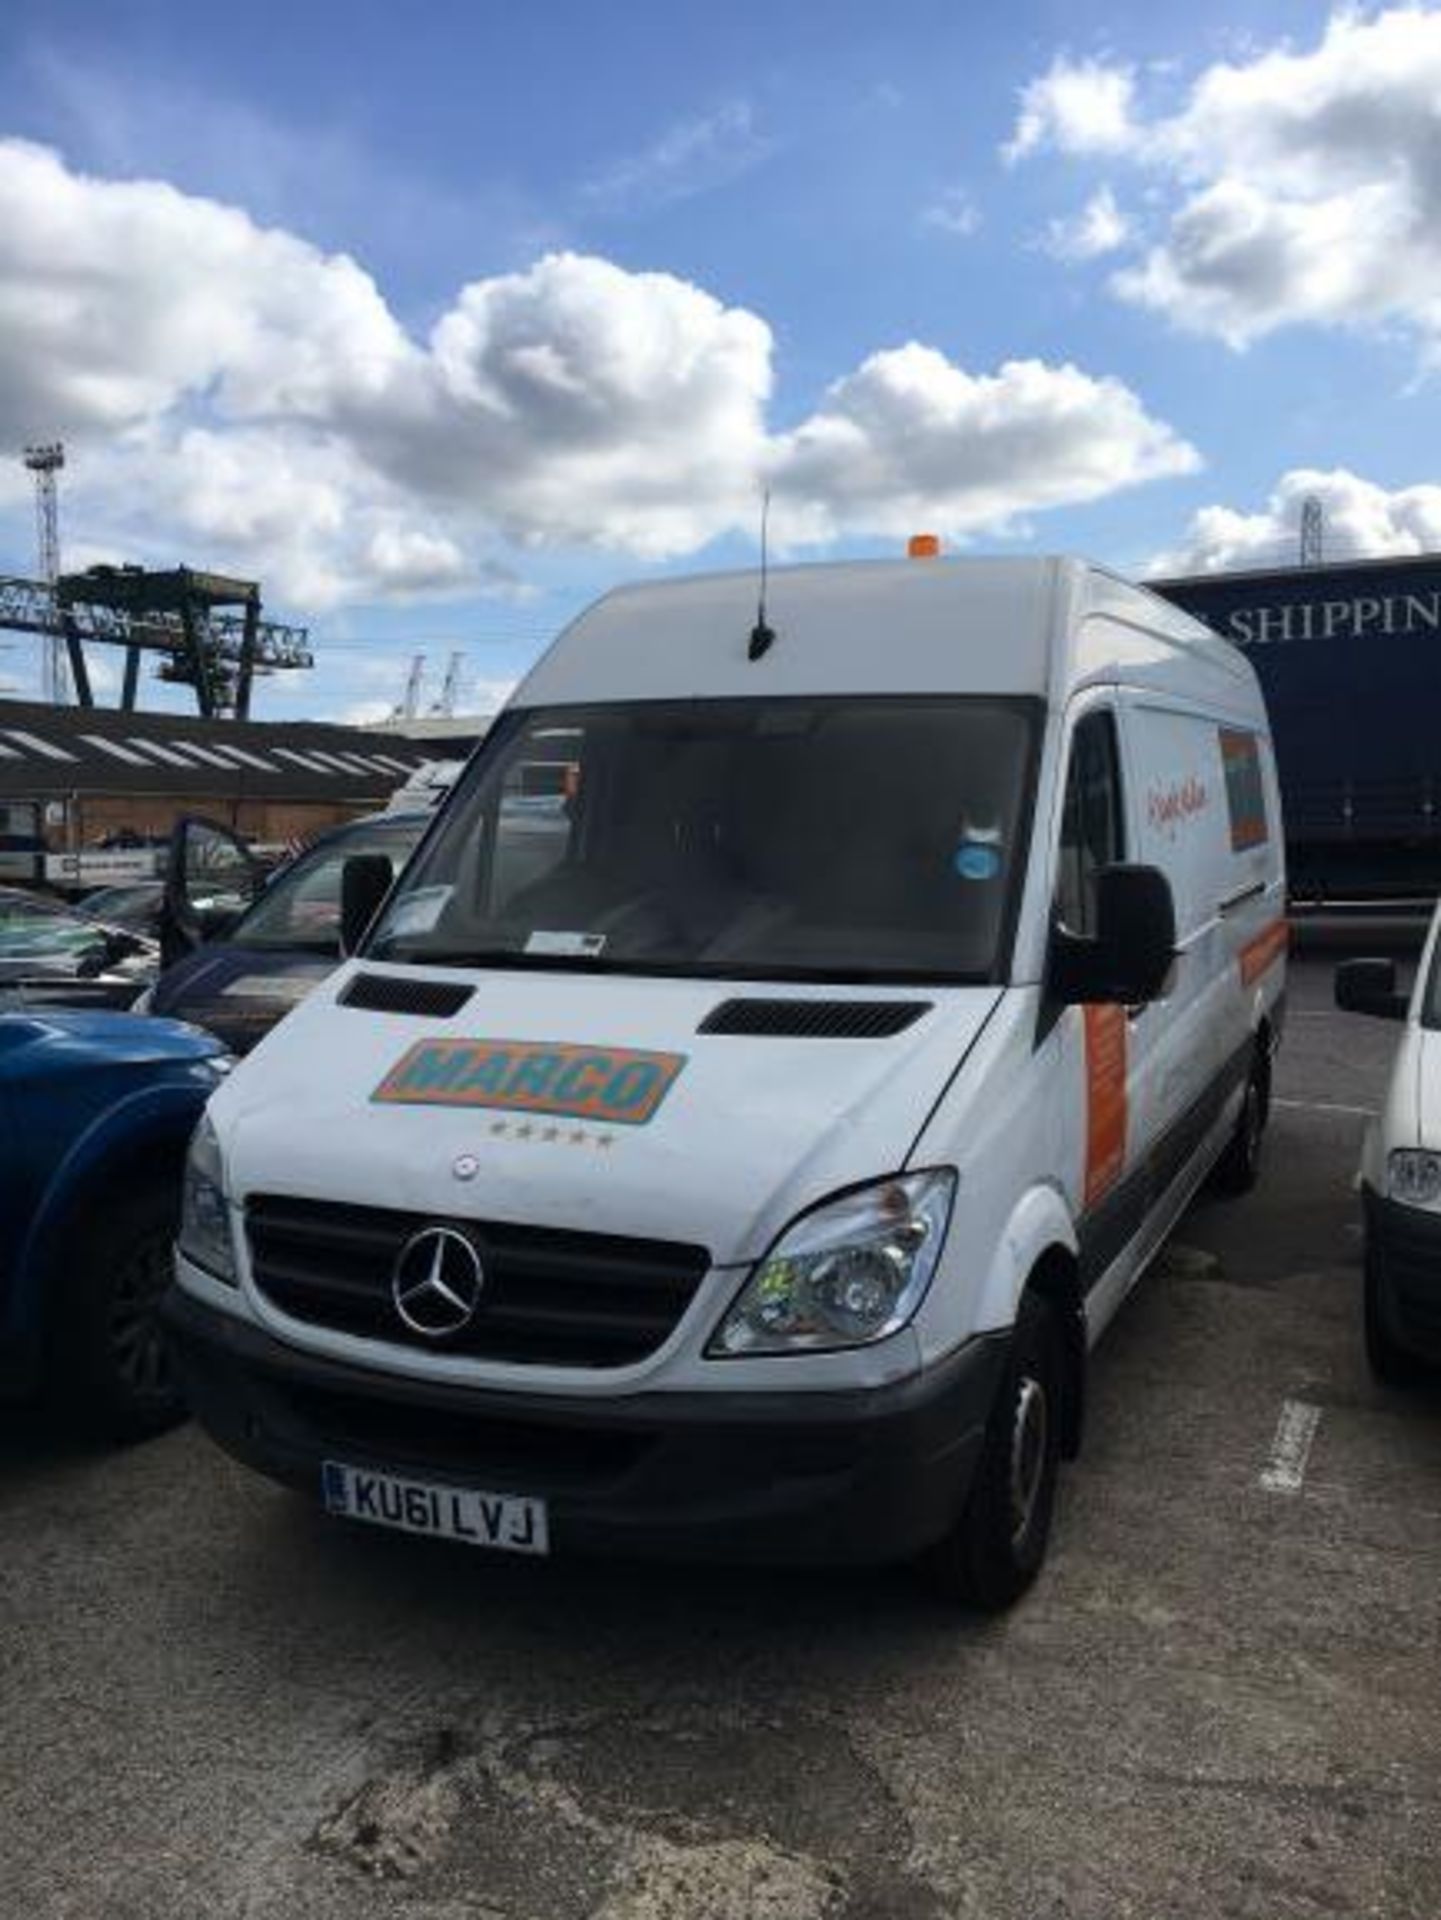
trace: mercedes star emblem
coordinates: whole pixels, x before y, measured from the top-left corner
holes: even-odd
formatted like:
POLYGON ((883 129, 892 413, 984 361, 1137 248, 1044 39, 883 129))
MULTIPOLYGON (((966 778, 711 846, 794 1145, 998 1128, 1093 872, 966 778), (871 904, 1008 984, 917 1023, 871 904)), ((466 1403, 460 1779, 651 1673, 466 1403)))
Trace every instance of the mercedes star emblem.
POLYGON ((485 1283, 480 1257, 469 1239, 454 1229, 437 1226, 423 1230, 408 1241, 397 1258, 391 1282, 392 1301, 403 1324, 415 1333, 431 1338, 443 1338, 464 1328, 475 1315, 485 1283))

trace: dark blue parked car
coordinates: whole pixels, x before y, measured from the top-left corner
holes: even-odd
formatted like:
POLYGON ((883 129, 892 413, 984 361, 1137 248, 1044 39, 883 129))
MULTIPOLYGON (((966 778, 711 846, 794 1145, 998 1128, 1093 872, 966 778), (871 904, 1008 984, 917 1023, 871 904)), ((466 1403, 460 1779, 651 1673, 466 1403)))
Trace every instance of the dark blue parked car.
POLYGON ((0 1014, 0 1390, 23 1394, 42 1387, 62 1399, 83 1423, 114 1438, 137 1438, 171 1424, 183 1410, 168 1373, 155 1317, 159 1299, 169 1281, 172 1244, 178 1219, 185 1148, 200 1112, 228 1063, 213 1037, 175 1022, 117 1013, 59 1012, 0 1014))
POLYGON ((434 816, 429 812, 393 812, 353 821, 326 832, 265 884, 260 869, 237 836, 214 823, 193 818, 180 823, 173 845, 162 934, 163 973, 137 1004, 137 1010, 192 1022, 216 1034, 235 1055, 243 1055, 340 963, 341 878, 347 860, 356 856, 384 856, 393 875, 407 860, 434 816))

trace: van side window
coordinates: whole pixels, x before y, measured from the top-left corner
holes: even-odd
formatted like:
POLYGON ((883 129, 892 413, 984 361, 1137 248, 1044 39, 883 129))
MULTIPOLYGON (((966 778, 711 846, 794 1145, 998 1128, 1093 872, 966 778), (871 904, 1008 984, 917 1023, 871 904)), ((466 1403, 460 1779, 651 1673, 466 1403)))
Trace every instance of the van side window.
POLYGON ((1222 727, 1218 731, 1224 774, 1232 851, 1242 852, 1265 844, 1269 836, 1259 744, 1255 734, 1245 730, 1222 727))
POLYGON ((1100 868, 1125 859, 1121 777, 1114 719, 1110 712, 1095 712, 1082 719, 1073 733, 1062 825, 1056 907, 1059 920, 1072 932, 1086 936, 1095 930, 1095 877, 1100 868))

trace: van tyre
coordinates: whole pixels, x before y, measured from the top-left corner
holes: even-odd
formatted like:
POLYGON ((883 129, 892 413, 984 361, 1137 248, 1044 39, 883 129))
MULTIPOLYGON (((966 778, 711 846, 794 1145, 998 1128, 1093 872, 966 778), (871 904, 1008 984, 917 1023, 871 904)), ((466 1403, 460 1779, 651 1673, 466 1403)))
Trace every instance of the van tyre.
POLYGON ((1366 1355, 1370 1371, 1377 1381, 1392 1387, 1409 1387, 1418 1384, 1425 1371, 1419 1360, 1394 1338, 1388 1323, 1384 1278, 1376 1255, 1368 1249, 1365 1259, 1364 1280, 1364 1331, 1366 1355))
POLYGON ((1259 1176, 1261 1155, 1270 1102, 1269 1061, 1263 1045, 1258 1042, 1235 1127, 1215 1169, 1214 1184, 1221 1193, 1239 1197, 1253 1189, 1259 1176))
POLYGON ((186 1410, 172 1376, 159 1324, 158 1306, 171 1278, 173 1246, 178 1223, 174 1183, 166 1181, 130 1196, 103 1197, 92 1206, 88 1226, 66 1246, 61 1256, 53 1331, 55 1394, 66 1417, 95 1436, 119 1442, 139 1440, 163 1431, 183 1418, 186 1410))
POLYGON ((948 1597, 989 1613, 1006 1609, 1033 1583, 1045 1557, 1054 1506, 1061 1445, 1064 1390, 1063 1345, 1055 1311, 1041 1295, 1027 1291, 1022 1302, 968 1498, 954 1529, 927 1555, 926 1568, 934 1584, 948 1597))

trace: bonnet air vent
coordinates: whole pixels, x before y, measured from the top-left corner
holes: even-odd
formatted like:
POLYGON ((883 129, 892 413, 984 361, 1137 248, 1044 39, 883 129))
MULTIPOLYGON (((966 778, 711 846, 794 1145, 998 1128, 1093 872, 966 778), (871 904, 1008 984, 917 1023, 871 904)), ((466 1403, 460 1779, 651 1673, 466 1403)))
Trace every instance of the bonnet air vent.
POLYGON ((399 976, 358 973, 352 977, 339 997, 340 1005, 376 1012, 447 1019, 459 1012, 471 998, 472 989, 464 985, 422 978, 414 979, 399 976))
POLYGON ((838 1000, 730 999, 716 1006, 700 1025, 697 1031, 708 1034, 809 1038, 885 1038, 899 1034, 931 1010, 931 1002, 838 1000))

